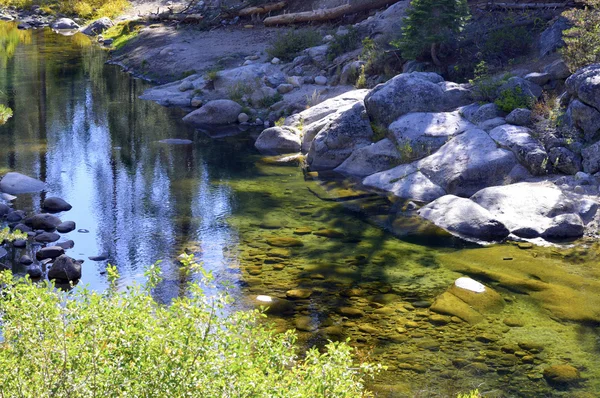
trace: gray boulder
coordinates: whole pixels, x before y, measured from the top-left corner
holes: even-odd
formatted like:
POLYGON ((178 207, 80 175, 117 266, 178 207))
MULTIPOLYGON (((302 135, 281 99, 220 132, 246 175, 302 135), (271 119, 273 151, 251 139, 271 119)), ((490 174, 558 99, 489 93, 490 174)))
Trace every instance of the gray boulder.
POLYGON ((274 127, 264 130, 259 136, 255 143, 255 147, 261 152, 269 154, 283 154, 300 152, 301 146, 300 132, 292 127, 284 126, 282 127, 274 127))
POLYGON ((502 117, 506 114, 495 104, 493 103, 489 103, 481 106, 471 115, 470 120, 474 123, 481 123, 494 118, 502 117))
POLYGON ((429 155, 436 151, 450 139, 455 136, 475 127, 472 123, 461 117, 460 112, 456 111, 454 112, 430 113, 411 113, 403 116, 389 126, 389 131, 397 146, 404 148, 410 148, 410 158, 404 161, 418 159, 429 155))
POLYGON ((50 25, 52 29, 61 30, 76 30, 80 28, 80 26, 71 19, 67 18, 61 18, 55 21, 50 25))
POLYGON ((81 277, 81 264, 75 260, 63 254, 57 258, 48 272, 48 277, 50 280, 69 281, 78 281, 81 277))
POLYGON ((397 164, 401 161, 401 156, 395 144, 390 139, 384 139, 375 143, 360 148, 356 150, 339 166, 334 171, 344 174, 364 177, 390 168, 397 164))
POLYGON ((67 221, 63 222, 56 227, 57 231, 61 233, 67 233, 72 231, 76 229, 76 223, 72 221, 67 221))
POLYGON ((340 113, 319 132, 313 141, 307 156, 307 162, 312 170, 326 170, 333 169, 341 164, 358 148, 363 147, 372 143, 373 132, 367 115, 363 103, 359 102, 346 111, 340 113))
POLYGON ((364 179, 363 184, 367 187, 391 193, 398 198, 409 199, 421 202, 429 202, 438 198, 447 193, 438 185, 434 183, 426 176, 417 169, 416 163, 399 165, 392 169, 374 174, 364 179))
POLYGON ((532 112, 528 109, 521 108, 517 108, 507 115, 506 119, 506 123, 518 126, 526 126, 531 124, 532 112))
POLYGON ((555 61, 544 67, 543 72, 549 74, 553 80, 560 80, 568 78, 571 74, 569 69, 564 60, 560 59, 555 61))
MULTIPOLYGON (((548 152, 549 162, 555 170, 568 175, 573 175, 582 170, 582 163, 580 157, 567 148, 565 147, 553 147, 548 152)), ((600 162, 598 166, 600 167, 600 162)))
POLYGON ((277 75, 281 74, 280 68, 270 63, 258 63, 256 64, 251 64, 238 67, 237 68, 227 69, 217 72, 214 82, 214 89, 225 94, 229 95, 231 91, 237 90, 242 87, 253 87, 258 88, 263 86, 263 82, 266 77, 272 75, 277 75))
POLYGON ((524 182, 510 185, 485 188, 471 197, 473 201, 489 211, 492 215, 506 226, 514 235, 524 238, 533 238, 542 237, 546 239, 554 239, 577 238, 583 235, 583 222, 578 212, 581 208, 578 203, 584 198, 578 195, 567 197, 560 189, 550 182, 539 182, 533 183, 524 182))
POLYGON ((55 213, 60 212, 72 210, 72 206, 64 200, 60 198, 56 197, 48 197, 43 201, 42 206, 43 210, 51 213, 55 213))
POLYGON ((484 130, 472 129, 452 139, 432 155, 418 162, 418 169, 434 183, 442 187, 447 193, 462 196, 469 196, 485 187, 504 184, 507 176, 518 163, 512 152, 498 147, 496 143, 484 130))
POLYGON ((203 106, 187 115, 182 119, 188 123, 198 125, 225 125, 237 122, 238 116, 242 111, 242 106, 235 102, 230 100, 215 100, 208 102, 203 106))
POLYGON ((571 101, 566 114, 571 117, 567 118, 572 126, 577 128, 583 132, 584 138, 587 142, 592 142, 600 138, 600 113, 596 108, 587 105, 577 99, 571 101))
POLYGON ((467 239, 471 238, 488 241, 500 241, 506 238, 510 232, 503 223, 499 221, 488 211, 472 201, 468 199, 459 197, 452 195, 447 195, 438 199, 418 210, 419 215, 451 233, 467 239))
POLYGON ((549 82, 549 81, 553 79, 551 74, 546 72, 542 73, 534 72, 526 75, 524 78, 529 81, 540 86, 542 86, 549 82))
POLYGON ((285 125, 295 127, 301 124, 306 126, 316 122, 332 114, 345 111, 350 108, 358 102, 362 102, 370 90, 353 90, 333 98, 331 98, 304 111, 286 118, 285 125))
POLYGON ((36 258, 40 261, 46 259, 53 259, 58 257, 64 254, 65 252, 64 248, 59 246, 51 246, 40 249, 37 253, 36 251, 36 258))
POLYGON ((507 124, 493 129, 489 134, 492 139, 499 145, 504 148, 510 149, 521 163, 534 175, 542 175, 546 173, 546 168, 548 164, 548 156, 542 144, 531 135, 531 130, 525 127, 517 126, 507 124))
POLYGON ((397 34, 397 32, 400 32, 403 24, 403 19, 405 16, 409 4, 405 2, 399 2, 388 7, 384 10, 378 13, 364 21, 356 25, 356 28, 362 36, 368 36, 372 38, 384 40, 386 45, 388 44, 386 39, 391 35, 397 34))
POLYGON ((387 126, 403 115, 414 112, 438 112, 451 110, 471 102, 464 94, 463 90, 456 85, 446 84, 441 76, 434 73, 418 72, 400 74, 386 82, 375 87, 365 98, 365 104, 369 115, 372 121, 383 126, 387 126))
POLYGON ((577 71, 566 80, 566 87, 569 94, 577 98, 583 103, 596 109, 600 109, 600 64, 592 64, 577 71))
POLYGON ((83 33, 89 36, 95 36, 100 34, 114 25, 110 18, 104 17, 94 21, 82 30, 82 34, 83 33))
POLYGON ((499 126, 504 125, 507 123, 505 118, 501 117, 494 117, 496 118, 486 120, 482 122, 477 124, 477 127, 484 131, 488 132, 499 126))
POLYGON ((45 189, 45 183, 41 181, 16 172, 9 172, 4 176, 0 182, 0 191, 9 194, 14 195, 39 192, 45 189))
POLYGON ((572 25, 568 19, 561 16, 549 27, 541 33, 539 41, 539 53, 541 57, 554 53, 565 44, 563 40, 563 31, 564 31, 572 27, 572 25))
POLYGON ((583 162, 582 161, 583 170, 587 173, 592 174, 596 173, 600 171, 600 141, 599 141, 583 149, 581 153, 582 154, 583 162))

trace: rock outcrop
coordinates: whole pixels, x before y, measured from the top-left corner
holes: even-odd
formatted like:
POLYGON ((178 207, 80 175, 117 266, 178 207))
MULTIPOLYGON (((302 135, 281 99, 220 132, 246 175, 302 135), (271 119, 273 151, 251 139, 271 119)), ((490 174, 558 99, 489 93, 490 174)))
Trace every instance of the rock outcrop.
POLYGON ((255 143, 255 147, 260 151, 266 154, 286 154, 299 152, 301 148, 301 133, 297 130, 288 126, 281 127, 274 127, 264 130, 259 136, 255 143))
POLYGON ((230 100, 215 100, 207 103, 199 109, 185 116, 183 120, 188 123, 196 125, 224 125, 236 123, 240 113, 242 112, 242 106, 235 102, 230 100))

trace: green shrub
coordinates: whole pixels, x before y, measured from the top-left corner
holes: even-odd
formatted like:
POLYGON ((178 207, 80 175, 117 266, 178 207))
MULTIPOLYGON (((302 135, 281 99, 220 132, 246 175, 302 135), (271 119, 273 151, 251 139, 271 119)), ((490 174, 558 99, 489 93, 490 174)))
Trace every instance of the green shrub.
POLYGON ((279 36, 267 50, 268 55, 272 57, 276 57, 284 61, 291 61, 302 51, 306 49, 320 44, 322 39, 320 33, 314 30, 293 30, 279 36))
POLYGON ((408 59, 416 59, 429 51, 432 61, 437 65, 442 65, 437 55, 441 44, 451 41, 460 33, 469 17, 469 8, 466 0, 413 0, 405 18, 402 30, 402 37, 391 44, 401 49, 403 58, 408 59))
POLYGON ((586 0, 584 9, 573 9, 563 13, 574 26, 562 33, 565 45, 561 50, 564 59, 569 68, 573 71, 593 63, 600 62, 600 0, 586 0))
POLYGON ((469 81, 473 86, 473 92, 475 100, 482 102, 491 102, 496 100, 498 89, 512 77, 511 73, 506 73, 501 76, 490 76, 488 65, 485 61, 482 61, 476 65, 474 73, 474 78, 469 81))
POLYGON ((531 108, 534 104, 534 102, 530 96, 523 92, 522 88, 517 86, 511 89, 507 89, 502 91, 498 97, 494 102, 501 110, 508 113, 518 108, 531 108))
POLYGON ((2 125, 6 123, 13 115, 13 113, 11 109, 1 104, 0 105, 0 125, 2 125))
POLYGON ((126 45, 128 42, 137 36, 144 25, 139 21, 127 21, 116 24, 112 27, 108 29, 102 34, 105 39, 112 39, 113 41, 112 45, 117 49, 119 49, 126 45))
POLYGON ((377 142, 387 137, 388 129, 384 126, 380 124, 372 122, 371 123, 371 127, 373 131, 373 136, 372 138, 373 142, 377 142))
POLYGON ((367 88, 367 82, 365 69, 366 69, 365 65, 361 65, 359 75, 356 81, 355 87, 358 89, 362 89, 367 88))
POLYGON ((360 37, 357 31, 354 27, 350 27, 347 34, 338 35, 336 34, 333 39, 329 44, 327 56, 330 61, 345 53, 352 51, 358 48, 361 42, 360 37))
MULTIPOLYGON (((145 273, 148 281, 144 286, 131 286, 122 291, 115 286, 118 275, 114 267, 108 267, 110 286, 106 293, 94 292, 86 288, 79 288, 72 293, 59 292, 48 283, 33 284, 29 279, 15 279, 9 271, 0 273, 0 283, 3 287, 0 303, 3 342, 0 351, 0 383, 4 397, 201 397, 367 397, 362 377, 371 376, 382 367, 368 364, 353 365, 351 348, 344 343, 329 343, 323 353, 315 349, 309 350, 303 359, 299 359, 294 350, 295 337, 293 333, 276 334, 260 320, 265 316, 259 311, 234 312, 230 307, 231 299, 228 295, 207 296, 199 284, 189 285, 189 294, 178 297, 168 306, 157 303, 150 294, 160 281, 158 266, 154 265, 145 273)), ((198 267, 189 256, 183 259, 183 273, 197 272, 213 288, 212 275, 198 267)))
POLYGON ((84 18, 109 17, 115 17, 122 13, 125 8, 129 6, 128 0, 0 0, 0 6, 14 6, 18 8, 29 8, 34 5, 38 5, 43 7, 45 11, 50 11, 51 13, 58 12, 71 15, 77 15, 84 18))

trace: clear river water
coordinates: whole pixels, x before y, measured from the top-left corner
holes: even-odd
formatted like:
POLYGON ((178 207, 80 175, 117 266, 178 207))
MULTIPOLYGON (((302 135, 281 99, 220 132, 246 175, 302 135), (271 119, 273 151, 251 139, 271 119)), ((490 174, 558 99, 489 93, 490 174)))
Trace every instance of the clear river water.
MULTIPOLYGON (((78 230, 61 236, 61 241, 73 240, 75 244, 66 254, 85 260, 81 284, 100 291, 107 286, 106 265, 118 266, 121 286, 143 281, 144 267, 160 260, 164 279, 154 294, 162 303, 185 294, 189 276, 181 270, 176 257, 183 252, 192 253, 222 281, 232 282, 240 309, 257 306, 256 295, 270 295, 282 303, 270 316, 278 329, 297 328, 301 345, 322 345, 326 340, 350 338, 362 357, 384 363, 389 368, 369 385, 381 397, 448 397, 477 388, 489 397, 600 397, 600 245, 590 240, 571 246, 541 248, 511 243, 482 247, 455 240, 405 211, 405 203, 357 190, 352 182, 334 179, 320 180, 294 163, 281 165, 264 158, 252 147, 257 132, 198 131, 180 122, 184 112, 137 99, 149 85, 105 63, 109 55, 81 34, 65 38, 48 30, 18 31, 15 24, 0 22, 0 103, 12 108, 15 116, 0 128, 0 173, 15 171, 46 181, 47 189, 39 194, 18 196, 13 207, 32 213, 41 211, 41 203, 46 196, 59 196, 74 206, 59 217, 76 222, 78 230), (482 321, 473 325, 456 317, 436 315, 428 308, 459 276, 469 276, 498 291, 506 302, 502 310, 484 314, 482 321), (571 385, 550 384, 543 375, 546 367, 563 364, 574 366, 581 372, 580 381, 571 385), (106 261, 90 261, 89 256, 106 255, 106 261), (191 140, 188 144, 174 143, 168 139, 191 140), (289 299, 291 289, 300 297, 289 299)), ((25 274, 18 260, 25 250, 9 249, 14 272, 25 274)), ((32 256, 39 247, 30 245, 25 251, 32 256)))

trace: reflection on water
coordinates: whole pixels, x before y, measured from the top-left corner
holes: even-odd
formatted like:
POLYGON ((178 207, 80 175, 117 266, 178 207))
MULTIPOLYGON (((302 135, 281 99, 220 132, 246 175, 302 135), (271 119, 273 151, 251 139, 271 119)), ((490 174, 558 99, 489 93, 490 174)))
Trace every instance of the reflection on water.
MULTIPOLYGON (((76 243, 67 253, 76 259, 105 254, 108 261, 84 263, 82 283, 102 291, 106 285, 105 269, 109 260, 119 268, 122 287, 142 278, 144 267, 160 260, 165 280, 154 292, 164 302, 184 293, 189 276, 180 270, 176 257, 183 252, 193 253, 222 280, 233 280, 242 305, 250 305, 259 293, 285 300, 290 289, 300 289, 311 297, 288 301, 281 315, 271 317, 280 328, 297 327, 301 342, 321 344, 327 339, 350 338, 360 351, 391 368, 373 384, 385 397, 448 396, 477 387, 490 397, 597 396, 600 391, 600 329, 600 276, 598 244, 571 251, 539 248, 525 250, 509 244, 484 248, 460 245, 441 236, 415 217, 394 217, 403 204, 341 188, 339 184, 306 181, 298 167, 278 167, 261 160, 252 147, 251 132, 215 140, 180 123, 182 113, 136 99, 147 85, 103 63, 107 56, 83 35, 66 38, 47 31, 18 32, 12 24, 0 23, 0 101, 14 110, 14 117, 0 128, 0 173, 13 170, 47 181, 46 193, 18 197, 15 206, 36 213, 45 195, 62 197, 74 206, 60 218, 76 221, 78 230, 61 237, 76 243), (495 287, 508 302, 501 314, 492 314, 476 326, 456 319, 434 318, 427 307, 458 277, 467 274, 495 287), (542 374, 547 365, 573 363, 587 380, 576 387, 563 389, 548 385, 542 374), (192 140, 188 146, 159 143, 167 137, 192 140), (380 226, 398 231, 401 240, 385 232, 380 226), (333 197, 344 197, 344 204, 329 200, 333 197), (273 247, 284 241, 293 247, 273 247)), ((23 253, 15 249, 10 255, 17 260, 23 253)), ((211 136, 228 137, 224 132, 209 132, 211 136)))

